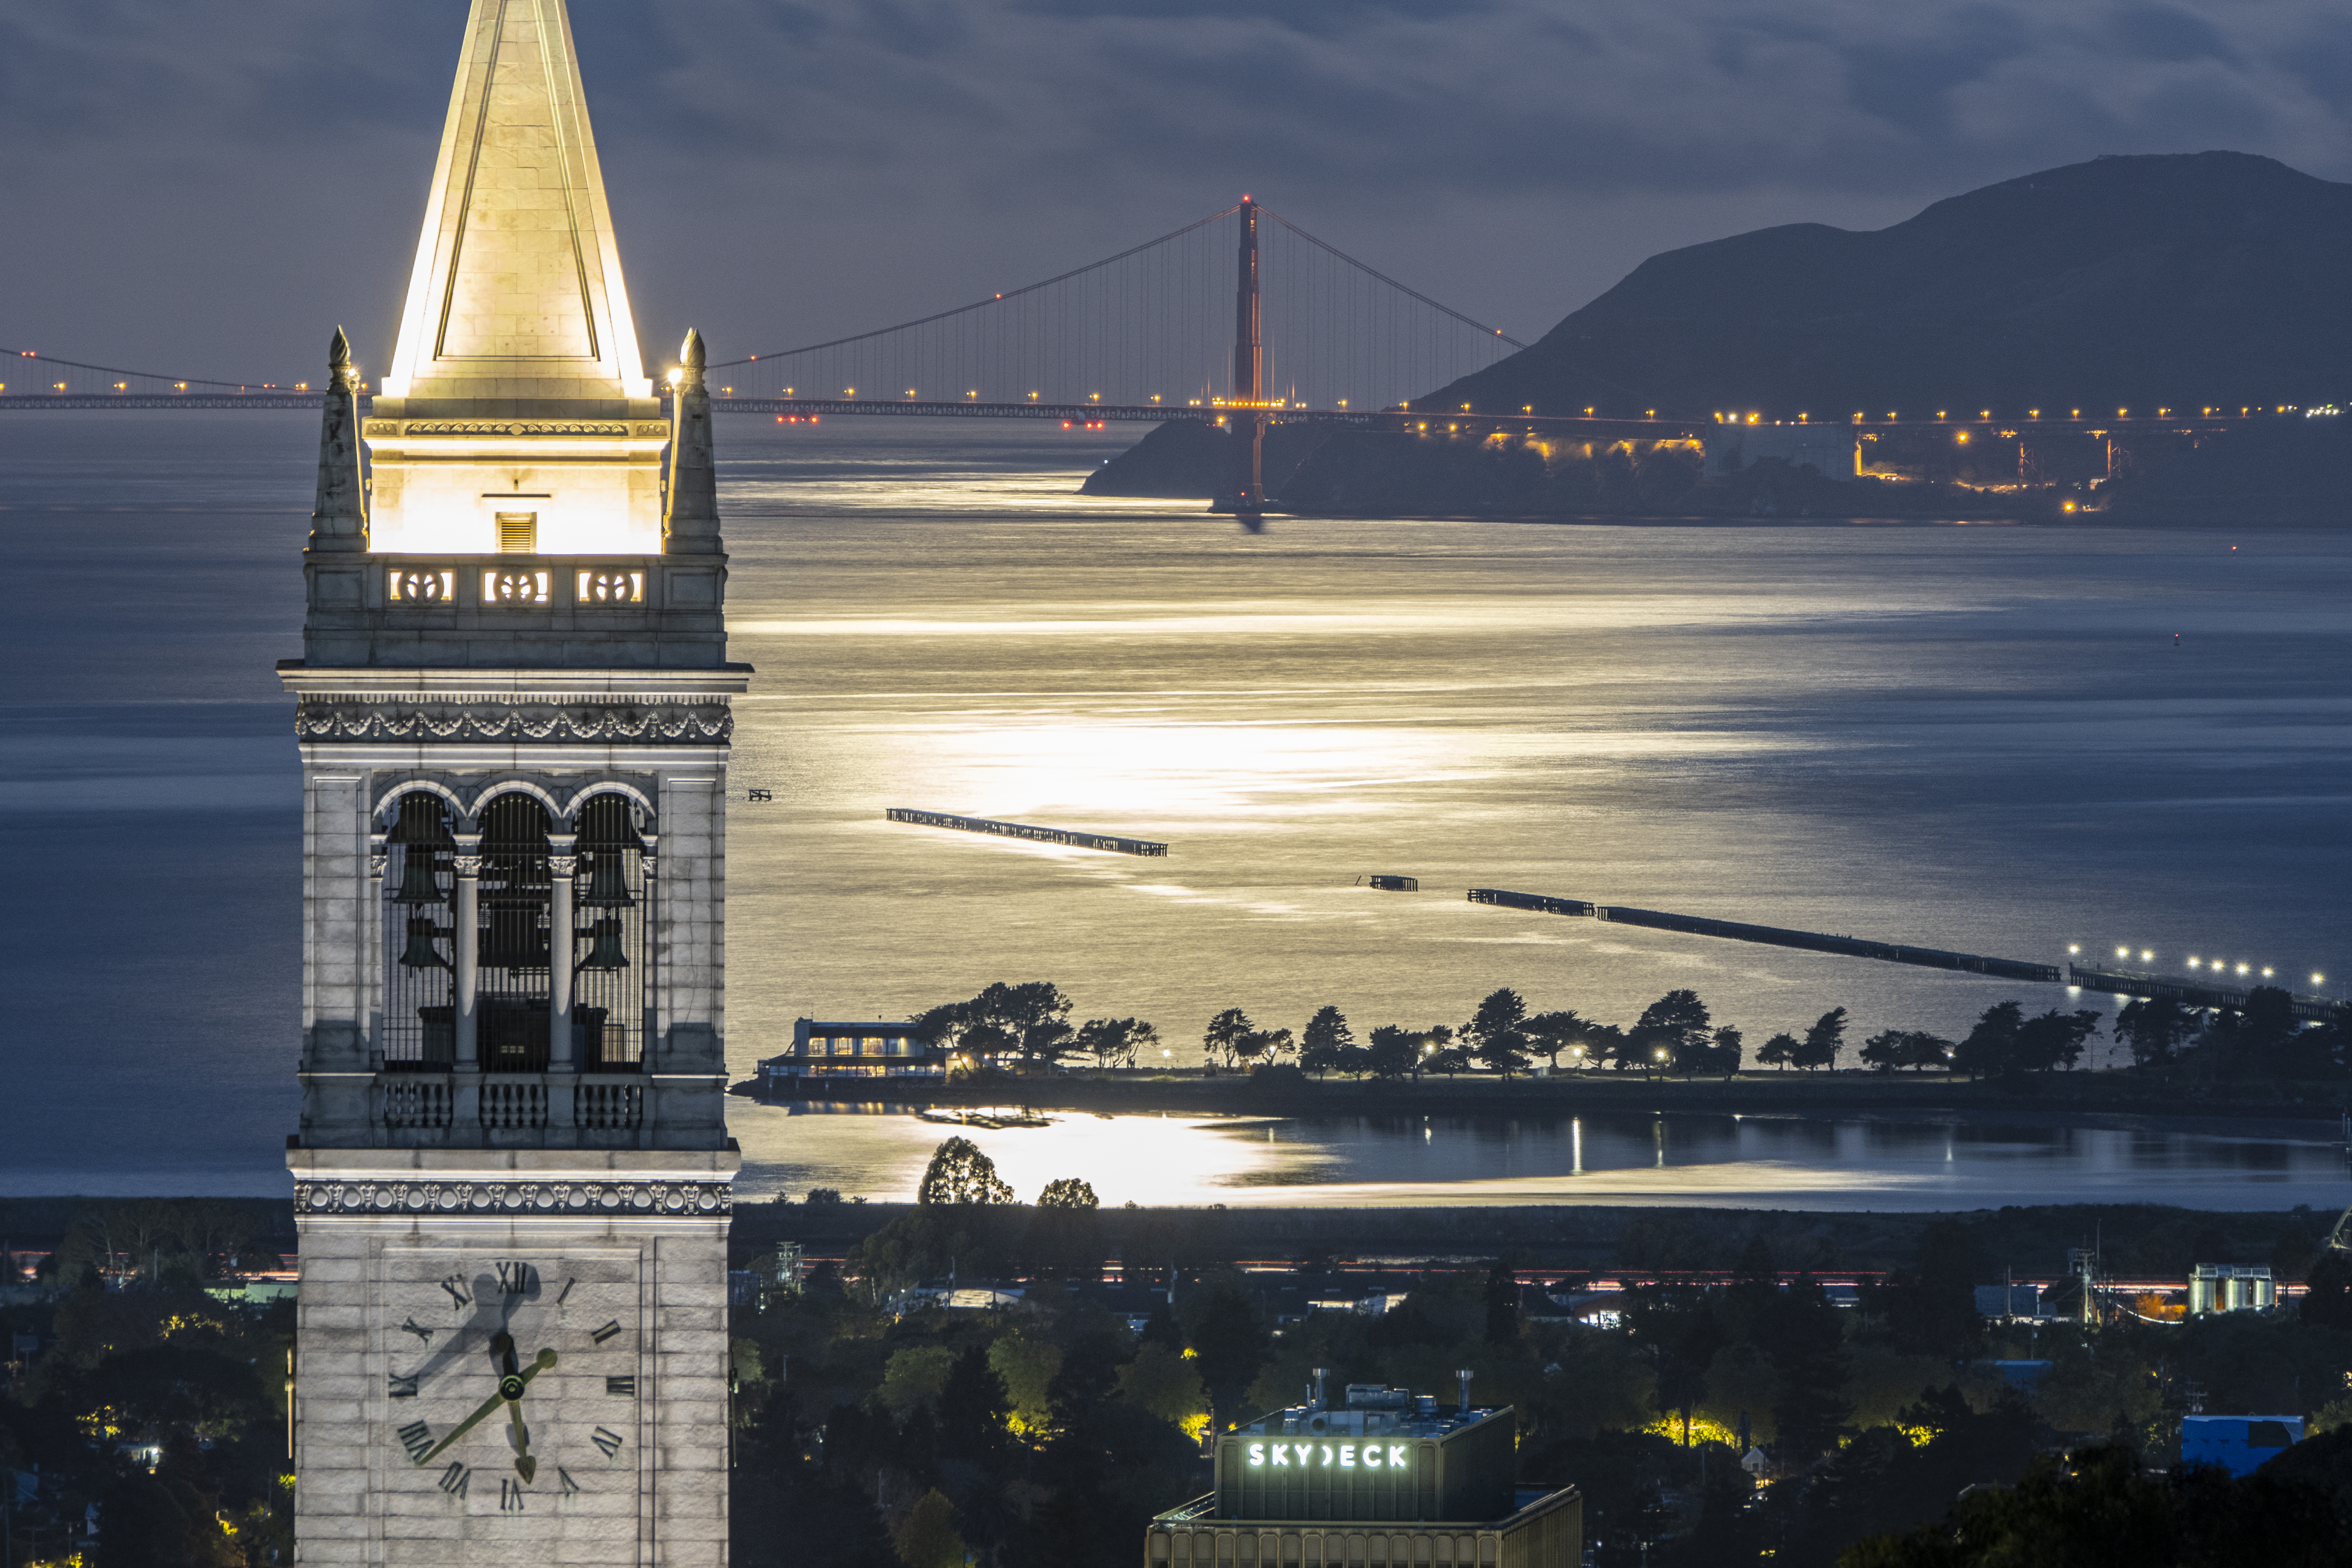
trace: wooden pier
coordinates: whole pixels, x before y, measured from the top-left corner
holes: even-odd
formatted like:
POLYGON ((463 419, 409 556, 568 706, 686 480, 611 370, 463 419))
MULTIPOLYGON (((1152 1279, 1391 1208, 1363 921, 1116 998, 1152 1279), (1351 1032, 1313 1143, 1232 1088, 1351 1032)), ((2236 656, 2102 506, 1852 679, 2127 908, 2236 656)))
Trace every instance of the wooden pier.
POLYGON ((1045 827, 912 809, 891 808, 885 810, 887 821, 1066 846, 1147 857, 1166 857, 1170 852, 1168 843, 1082 831, 1045 827))

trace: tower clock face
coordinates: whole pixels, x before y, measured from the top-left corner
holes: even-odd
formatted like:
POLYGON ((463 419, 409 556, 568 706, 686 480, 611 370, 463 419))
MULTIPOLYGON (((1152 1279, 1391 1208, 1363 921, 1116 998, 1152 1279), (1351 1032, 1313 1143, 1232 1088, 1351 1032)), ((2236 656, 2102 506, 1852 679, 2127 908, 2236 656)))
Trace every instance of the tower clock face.
POLYGON ((501 1249, 392 1251, 383 1254, 377 1336, 383 1354, 381 1473, 390 1491, 419 1494, 446 1510, 523 1519, 576 1511, 621 1512, 635 1507, 641 1401, 640 1258, 635 1251, 590 1251, 518 1245, 501 1249))

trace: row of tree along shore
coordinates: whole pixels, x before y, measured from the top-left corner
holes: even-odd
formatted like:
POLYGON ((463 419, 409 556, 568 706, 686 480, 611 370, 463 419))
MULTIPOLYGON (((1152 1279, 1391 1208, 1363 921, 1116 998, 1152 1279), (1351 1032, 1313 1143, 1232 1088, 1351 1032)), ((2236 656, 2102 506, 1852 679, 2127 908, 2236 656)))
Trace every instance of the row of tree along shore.
MULTIPOLYGON (((1832 1072, 1985 1083, 1995 1092, 2052 1092, 2059 1075, 2103 1080, 2121 1090, 2194 1081, 2268 1104, 2290 1104, 2347 1080, 2352 1045, 2343 1026, 2309 1026, 2294 1018, 2287 991, 2262 986, 2237 1009, 2199 1009, 2168 999, 2132 999, 2112 1020, 2112 1036, 2131 1066, 2120 1071, 2076 1072, 2106 1019, 2097 1009, 2053 1008, 2034 1014, 2015 999, 1989 1006, 1965 1035, 1952 1040, 1921 1029, 1887 1028, 1864 1037, 1843 1006, 1829 1009, 1801 1032, 1776 1032, 1751 1049, 1740 1028, 1719 1022, 1695 989, 1671 989, 1628 1024, 1604 1022, 1567 1008, 1539 1010, 1509 987, 1491 991, 1461 1024, 1379 1024, 1360 1033, 1335 1004, 1320 1007, 1299 1029, 1263 1027, 1237 1006, 1216 1012, 1198 1037, 1202 1076, 1245 1074, 1259 1092, 1311 1091, 1323 1083, 1410 1084, 1417 1095, 1443 1083, 1486 1082, 1531 1092, 1546 1080, 1593 1086, 1608 1082, 1763 1084, 1782 1078, 1818 1082, 1832 1072)), ((1071 1019, 1074 1003, 1050 981, 993 984, 971 999, 931 1009, 915 1020, 918 1034, 951 1052, 952 1082, 985 1093, 1003 1077, 1059 1077, 1079 1064, 1108 1076, 1187 1071, 1193 1049, 1136 1017, 1071 1019)))

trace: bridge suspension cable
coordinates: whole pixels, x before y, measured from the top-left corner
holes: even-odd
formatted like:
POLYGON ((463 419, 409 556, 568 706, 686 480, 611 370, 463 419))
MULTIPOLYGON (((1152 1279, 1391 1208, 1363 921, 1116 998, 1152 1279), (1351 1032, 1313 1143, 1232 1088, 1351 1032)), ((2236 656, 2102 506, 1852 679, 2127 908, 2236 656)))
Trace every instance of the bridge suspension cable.
POLYGON ((173 394, 255 394, 310 392, 309 382, 239 382, 129 370, 53 357, 33 350, 0 348, 0 395, 61 395, 80 397, 108 394, 143 396, 173 394))
POLYGON ((719 397, 929 403, 1217 407, 1236 397, 1291 408, 1374 410, 1405 401, 1526 346, 1517 340, 1394 279, 1245 197, 1243 203, 1055 277, 885 327, 712 364, 712 392, 719 397), (1244 393, 1234 377, 1233 296, 1236 228, 1255 216, 1276 220, 1260 230, 1263 339, 1257 387, 1244 393))

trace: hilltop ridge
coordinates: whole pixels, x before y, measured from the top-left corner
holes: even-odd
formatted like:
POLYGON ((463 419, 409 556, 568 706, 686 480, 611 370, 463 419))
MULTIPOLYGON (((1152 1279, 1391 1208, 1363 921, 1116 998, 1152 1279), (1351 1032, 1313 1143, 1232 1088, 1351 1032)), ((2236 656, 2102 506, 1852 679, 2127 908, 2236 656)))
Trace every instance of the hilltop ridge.
POLYGON ((1857 233, 1814 223, 1780 225, 1659 254, 1525 350, 1414 402, 1490 412, 1704 413, 1721 408, 1761 409, 1769 417, 1989 407, 2014 415, 2032 407, 2315 403, 2342 389, 2352 356, 2352 299, 2341 284, 2352 256, 2352 185, 2320 179, 2263 156, 2212 152, 2176 155, 2112 156, 2033 173, 1946 199, 1888 228, 1857 233))

